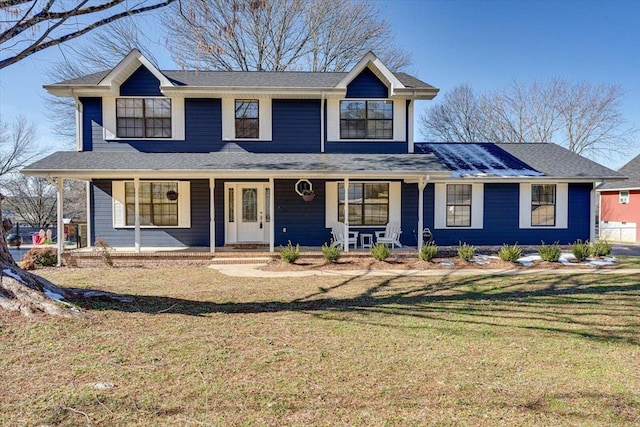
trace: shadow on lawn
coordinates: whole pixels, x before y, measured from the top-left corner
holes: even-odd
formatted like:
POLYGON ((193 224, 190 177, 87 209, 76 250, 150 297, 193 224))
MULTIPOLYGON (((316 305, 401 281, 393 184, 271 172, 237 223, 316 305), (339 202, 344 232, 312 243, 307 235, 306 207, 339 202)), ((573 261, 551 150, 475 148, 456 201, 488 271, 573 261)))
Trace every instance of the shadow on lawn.
POLYGON ((445 277, 438 283, 422 283, 417 277, 395 276, 382 278, 357 276, 300 298, 288 300, 228 302, 200 301, 158 296, 131 295, 134 299, 134 304, 122 304, 110 302, 85 302, 80 305, 89 310, 119 310, 125 312, 139 312, 157 315, 169 313, 196 316, 214 313, 237 314, 252 314, 282 312, 301 312, 336 321, 332 313, 345 313, 338 320, 405 328, 426 327, 417 322, 411 326, 394 320, 393 316, 408 316, 418 319, 485 325, 556 332, 603 340, 613 340, 640 344, 640 337, 637 332, 640 325, 640 275, 591 276, 578 274, 553 276, 518 276, 518 282, 513 278, 506 284, 496 276, 445 277), (332 296, 332 292, 348 286, 359 280, 367 280, 372 283, 362 293, 346 296, 332 296), (359 315, 377 314, 382 315, 377 317, 359 315))

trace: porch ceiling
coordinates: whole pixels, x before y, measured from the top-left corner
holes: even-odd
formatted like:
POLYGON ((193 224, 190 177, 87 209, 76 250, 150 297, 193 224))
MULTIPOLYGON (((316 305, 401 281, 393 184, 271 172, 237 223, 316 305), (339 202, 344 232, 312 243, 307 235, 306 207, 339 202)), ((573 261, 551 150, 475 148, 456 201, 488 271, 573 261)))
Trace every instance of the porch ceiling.
POLYGON ((231 152, 195 153, 151 153, 129 152, 57 152, 28 166, 22 170, 22 174, 34 176, 49 176, 81 179, 146 177, 217 178, 264 178, 268 177, 279 178, 342 178, 349 176, 377 178, 429 176, 450 177, 452 172, 433 154, 298 154, 231 152))

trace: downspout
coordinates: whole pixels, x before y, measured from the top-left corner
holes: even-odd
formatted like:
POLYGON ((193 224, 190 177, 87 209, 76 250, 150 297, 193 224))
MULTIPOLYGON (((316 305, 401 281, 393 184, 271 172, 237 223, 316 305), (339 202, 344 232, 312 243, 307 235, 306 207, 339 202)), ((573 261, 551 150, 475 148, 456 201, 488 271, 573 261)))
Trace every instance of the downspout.
POLYGON ((345 196, 344 211, 344 235, 343 242, 344 252, 347 253, 349 252, 349 179, 348 177, 344 179, 344 187, 345 191, 344 192, 345 196))
POLYGON ((325 152, 325 94, 323 90, 321 93, 321 102, 320 123, 321 127, 320 132, 321 141, 320 142, 320 152, 323 153, 325 152))
MULTIPOLYGON (((407 108, 407 112, 408 118, 407 122, 408 130, 407 128, 408 150, 409 153, 414 153, 414 99, 411 99, 407 108)), ((415 91, 414 94, 415 97, 415 91)))
MULTIPOLYGON (((596 226, 595 215, 596 188, 596 184, 594 181, 593 187, 590 193, 590 233, 589 242, 595 242, 596 238, 595 227, 596 226)), ((600 223, 601 220, 601 208, 602 210, 601 202, 600 198, 598 205, 598 222, 600 223)), ((598 225, 598 229, 600 229, 600 224, 598 225)))
POLYGON ((424 218, 424 190, 426 187, 429 176, 419 177, 418 184, 418 188, 419 192, 418 197, 418 231, 417 235, 418 239, 418 251, 420 252, 422 248, 423 244, 423 240, 424 218))

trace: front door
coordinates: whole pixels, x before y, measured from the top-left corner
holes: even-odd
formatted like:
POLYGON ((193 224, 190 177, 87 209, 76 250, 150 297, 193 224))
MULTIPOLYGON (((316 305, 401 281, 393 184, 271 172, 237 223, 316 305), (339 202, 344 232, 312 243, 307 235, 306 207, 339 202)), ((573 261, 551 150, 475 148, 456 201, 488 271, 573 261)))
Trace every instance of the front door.
POLYGON ((269 209, 268 200, 270 193, 268 183, 227 183, 225 202, 227 209, 226 227, 227 231, 226 238, 227 243, 264 243, 268 242, 269 232, 268 221, 269 209))

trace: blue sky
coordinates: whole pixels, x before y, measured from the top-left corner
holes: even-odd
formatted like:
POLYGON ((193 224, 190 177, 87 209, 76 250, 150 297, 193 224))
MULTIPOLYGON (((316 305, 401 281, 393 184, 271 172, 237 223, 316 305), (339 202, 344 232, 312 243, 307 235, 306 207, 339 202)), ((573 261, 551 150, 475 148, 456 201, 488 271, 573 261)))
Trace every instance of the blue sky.
MULTIPOLYGON (((371 0, 379 4, 383 14, 391 23, 399 46, 413 54, 412 74, 441 89, 441 94, 462 83, 469 83, 478 91, 492 90, 505 86, 515 79, 521 83, 558 77, 568 80, 619 84, 626 90, 622 108, 625 118, 636 127, 640 127, 640 1, 616 0, 588 1, 518 0, 506 1, 440 0, 371 0)), ((40 124, 40 143, 60 150, 64 144, 50 135, 51 123, 47 121, 42 97, 44 80, 42 76, 49 63, 58 59, 62 53, 55 48, 35 55, 0 72, 0 115, 8 121, 18 114, 26 115, 40 124)), ((600 160, 606 166, 618 168, 640 152, 640 133, 633 148, 628 156, 600 160)), ((157 55, 160 68, 175 68, 163 53, 157 55)))

